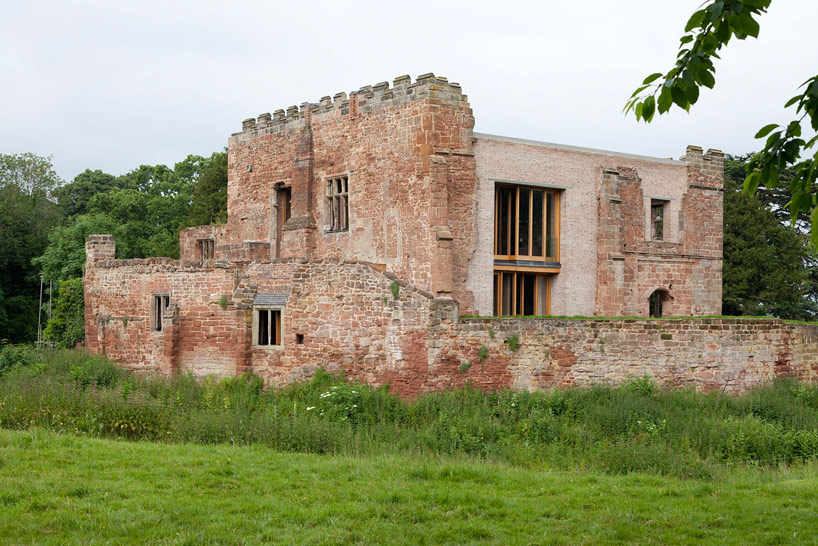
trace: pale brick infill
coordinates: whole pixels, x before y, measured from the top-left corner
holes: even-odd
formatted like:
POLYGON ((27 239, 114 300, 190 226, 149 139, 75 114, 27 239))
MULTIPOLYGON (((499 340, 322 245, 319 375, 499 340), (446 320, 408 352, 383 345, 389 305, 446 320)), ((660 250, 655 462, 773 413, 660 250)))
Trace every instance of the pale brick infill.
POLYGON ((550 272, 551 314, 612 316, 648 314, 650 294, 660 291, 664 315, 714 315, 721 311, 723 155, 691 146, 681 160, 658 159, 473 133, 473 112, 459 85, 427 73, 413 82, 408 76, 308 103, 245 120, 228 142, 228 221, 225 225, 193 227, 180 232, 180 259, 114 260, 115 242, 110 235, 91 235, 86 242, 86 345, 92 352, 107 354, 129 368, 152 373, 230 376, 252 370, 272 386, 310 378, 319 366, 406 395, 470 382, 485 388, 513 387, 523 389, 619 381, 646 373, 671 384, 739 391, 782 374, 812 379, 816 371, 816 328, 772 320, 708 319, 600 319, 460 318, 493 313, 495 184, 551 188, 559 192, 560 258, 550 272), (265 345, 254 338, 254 307, 266 303, 281 312, 281 344, 265 345), (344 182, 341 229, 332 229, 329 180, 344 182), (665 236, 658 242, 651 237, 651 202, 665 202, 665 236), (166 294, 170 302, 157 319, 155 303, 166 294), (506 340, 517 336, 519 349, 511 352, 506 340))

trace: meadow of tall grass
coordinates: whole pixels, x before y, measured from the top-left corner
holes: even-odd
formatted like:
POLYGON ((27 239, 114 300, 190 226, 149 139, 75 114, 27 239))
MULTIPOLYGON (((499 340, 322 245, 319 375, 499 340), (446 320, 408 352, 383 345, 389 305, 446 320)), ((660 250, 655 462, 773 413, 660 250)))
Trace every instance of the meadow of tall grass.
POLYGON ((0 427, 10 429, 44 428, 82 435, 173 443, 266 445, 282 451, 346 455, 385 455, 442 456, 498 462, 529 468, 588 469, 614 474, 642 472, 703 479, 725 464, 777 466, 818 456, 818 387, 785 379, 737 396, 658 387, 649 377, 637 378, 623 385, 564 389, 529 393, 510 390, 486 392, 469 387, 424 394, 412 400, 401 399, 384 389, 351 383, 320 370, 311 381, 277 389, 264 389, 260 378, 250 375, 219 380, 182 375, 172 379, 142 376, 125 372, 111 361, 79 351, 40 351, 24 346, 0 347, 0 427))

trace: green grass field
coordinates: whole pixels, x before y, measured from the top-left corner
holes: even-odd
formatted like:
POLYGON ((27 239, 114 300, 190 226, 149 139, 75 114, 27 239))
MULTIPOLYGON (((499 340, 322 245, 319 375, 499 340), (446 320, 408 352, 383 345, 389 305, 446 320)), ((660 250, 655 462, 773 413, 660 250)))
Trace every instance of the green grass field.
POLYGON ((34 429, 26 431, 0 430, 0 540, 4 544, 576 544, 640 543, 645 544, 813 544, 818 542, 818 467, 814 462, 778 470, 724 466, 718 476, 708 480, 681 479, 636 473, 614 476, 588 471, 546 472, 483 462, 401 456, 352 457, 278 453, 266 447, 178 445, 87 438, 34 429))

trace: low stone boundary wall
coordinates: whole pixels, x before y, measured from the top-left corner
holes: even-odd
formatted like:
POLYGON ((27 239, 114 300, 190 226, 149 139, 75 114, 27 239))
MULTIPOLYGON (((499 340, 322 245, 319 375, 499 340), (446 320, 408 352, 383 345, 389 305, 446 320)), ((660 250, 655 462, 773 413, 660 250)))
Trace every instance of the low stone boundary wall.
POLYGON ((612 384, 647 375, 661 383, 710 390, 723 389, 736 393, 781 376, 790 376, 809 381, 818 378, 818 325, 789 323, 774 319, 710 318, 659 319, 537 319, 515 318, 463 318, 449 327, 439 329, 430 341, 430 386, 437 388, 471 382, 479 386, 496 387, 506 386, 525 390, 602 383, 612 384))

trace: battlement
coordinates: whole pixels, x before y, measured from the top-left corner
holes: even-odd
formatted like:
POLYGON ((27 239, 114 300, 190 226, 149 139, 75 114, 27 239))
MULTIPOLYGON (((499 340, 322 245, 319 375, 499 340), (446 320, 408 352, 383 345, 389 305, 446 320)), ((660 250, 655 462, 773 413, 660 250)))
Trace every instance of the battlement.
POLYGON ((306 117, 322 117, 329 114, 354 117, 374 110, 401 105, 413 101, 433 98, 448 104, 460 104, 468 102, 468 97, 462 93, 459 83, 449 82, 447 78, 428 73, 417 77, 413 83, 409 75, 395 77, 391 85, 386 81, 364 86, 357 91, 336 93, 332 97, 328 95, 321 98, 317 103, 305 102, 299 106, 293 105, 287 108, 260 114, 255 118, 248 118, 242 121, 242 130, 231 136, 240 140, 244 140, 303 126, 306 117))

